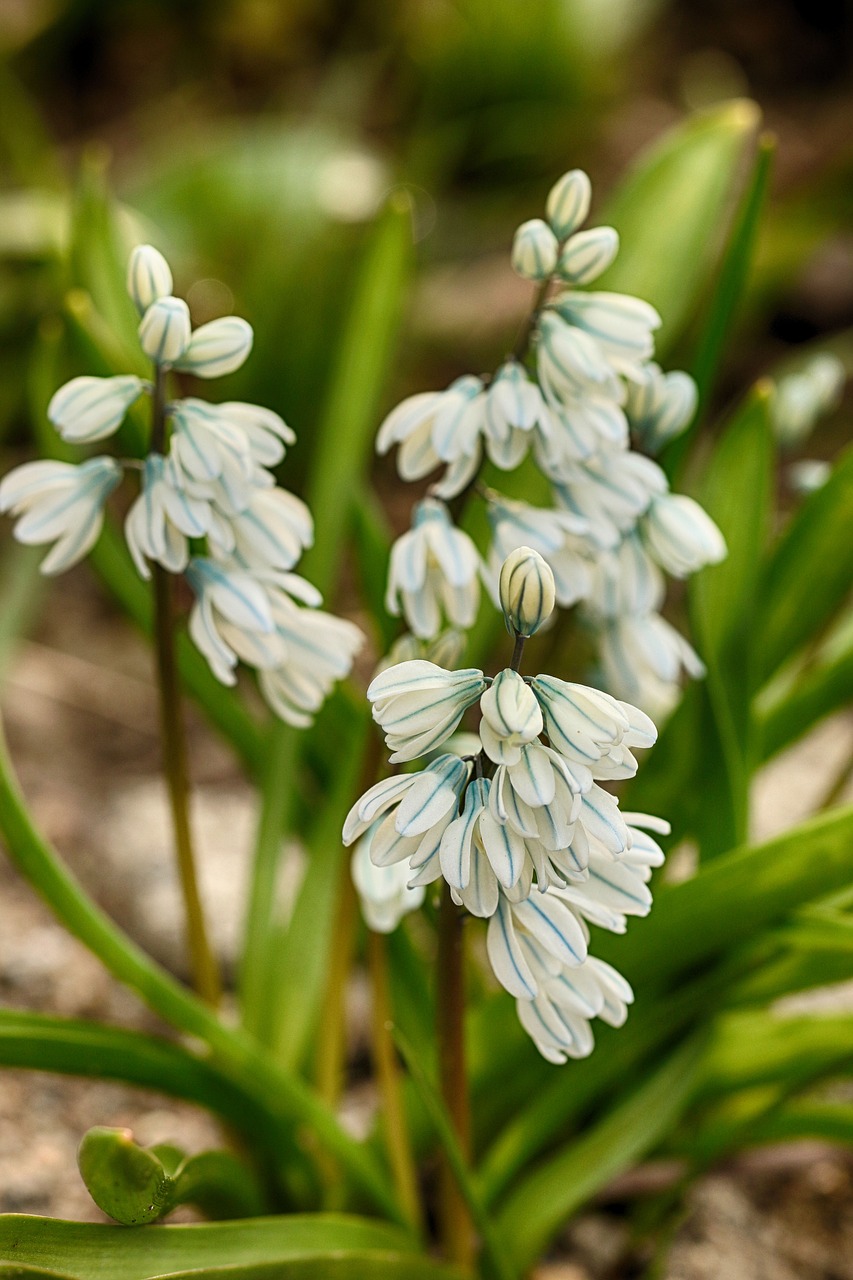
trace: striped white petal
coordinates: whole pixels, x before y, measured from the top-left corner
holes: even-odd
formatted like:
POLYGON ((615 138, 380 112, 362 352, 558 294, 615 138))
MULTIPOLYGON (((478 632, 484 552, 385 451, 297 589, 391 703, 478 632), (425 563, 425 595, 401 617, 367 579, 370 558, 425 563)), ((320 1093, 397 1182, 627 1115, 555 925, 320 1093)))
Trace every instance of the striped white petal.
POLYGON ((538 745, 532 744, 522 748, 520 762, 509 767, 509 776, 514 790, 526 804, 533 808, 550 805, 554 801, 556 790, 555 771, 545 749, 538 745))
POLYGON ((396 803, 414 782, 418 775, 404 774, 390 777, 377 782, 354 804, 346 818, 343 829, 343 842, 347 847, 361 834, 383 813, 396 803))
POLYGON ((682 578, 706 565, 719 563, 727 554, 726 543, 718 527, 697 502, 688 496, 670 493, 658 496, 652 503, 642 523, 642 535, 650 552, 662 567, 674 576, 682 578))
POLYGON ((616 798, 595 784, 591 790, 582 797, 582 806, 579 820, 592 841, 597 841, 612 854, 618 855, 628 848, 629 840, 627 826, 618 808, 616 798))
POLYGON ((475 843, 471 849, 470 872, 468 882, 464 888, 454 891, 461 904, 474 916, 485 919, 491 917, 497 909, 500 895, 498 880, 486 855, 475 843))
POLYGON ((514 271, 525 278, 535 281, 542 281, 554 271, 557 261, 559 248, 557 239, 552 229, 541 219, 532 219, 522 224, 516 231, 512 247, 511 260, 514 271))
POLYGON ((188 628, 190 638, 208 662, 214 675, 222 684, 231 685, 237 683, 234 671, 238 661, 237 656, 223 641, 214 622, 210 602, 202 597, 193 607, 190 613, 188 628))
POLYGON ((420 842, 418 837, 404 836, 396 829, 396 814, 393 810, 385 816, 376 827, 371 842, 371 859, 377 867, 385 867, 408 859, 417 849, 420 842))
POLYGON ((471 873, 471 858, 474 828, 487 797, 483 785, 475 781, 467 788, 462 815, 451 822, 443 834, 439 852, 442 874, 450 886, 462 891, 468 884, 471 873))
POLYGON ((384 454, 395 444, 408 438, 432 417, 445 393, 440 391, 419 393, 409 397, 396 406, 385 418, 379 428, 376 443, 377 453, 384 454))
POLYGON ((493 682, 483 693, 480 699, 482 715, 495 734, 521 742, 532 742, 543 730, 543 717, 535 695, 517 671, 505 669, 494 678, 493 682))
POLYGON ((434 826, 457 804, 461 790, 467 778, 467 766, 458 756, 446 755, 435 761, 419 775, 403 799, 396 813, 396 828, 403 836, 421 836, 434 826))
POLYGON ((653 353, 653 331, 661 325, 660 316, 650 304, 631 296, 606 292, 580 292, 568 291, 560 296, 554 305, 559 314, 567 323, 584 331, 605 351, 611 363, 618 371, 630 374, 653 353))
POLYGON ((497 910, 490 919, 487 934, 487 953, 494 973, 501 985, 513 996, 530 1000, 539 992, 537 982, 516 935, 512 909, 507 899, 501 894, 497 910))
POLYGON ((534 891, 526 901, 513 904, 512 908, 516 921, 531 934, 556 959, 564 964, 573 965, 582 963, 588 953, 585 933, 576 916, 568 906, 550 894, 534 891))
POLYGON ((503 825, 495 819, 490 808, 481 813, 477 829, 477 838, 500 884, 506 888, 510 888, 519 882, 525 860, 525 842, 509 825, 503 825))
POLYGON ((223 420, 241 431, 247 439, 251 455, 256 462, 265 467, 277 465, 285 455, 285 446, 295 444, 296 434, 277 413, 267 408, 249 403, 230 401, 217 406, 223 420))
POLYGON ((368 926, 376 932, 389 933, 395 929, 405 914, 417 909, 423 903, 424 889, 411 889, 407 884, 408 874, 405 867, 377 867, 371 859, 370 845, 371 841, 369 835, 359 842, 351 861, 351 872, 363 915, 368 926))
POLYGON ((451 462, 461 455, 471 453, 474 442, 484 410, 484 404, 480 399, 483 385, 481 379, 467 374, 456 380, 443 392, 432 421, 430 437, 432 446, 438 458, 446 462, 451 462), (472 415, 466 412, 476 399, 472 415))
POLYGON ((74 443, 89 443, 109 437, 119 428, 130 406, 139 398, 146 386, 142 379, 131 375, 104 378, 83 376, 75 378, 58 389, 50 400, 47 411, 48 418, 65 440, 74 443))
POLYGON ((459 494, 475 476, 479 468, 481 456, 481 449, 479 443, 470 455, 460 454, 453 462, 449 464, 441 481, 431 486, 430 491, 435 497, 445 500, 451 499, 459 494))
POLYGON ((236 370, 243 364, 251 350, 253 339, 252 327, 243 319, 235 316, 227 316, 212 321, 195 329, 188 344, 175 363, 175 367, 203 378, 211 378, 223 376, 236 370))

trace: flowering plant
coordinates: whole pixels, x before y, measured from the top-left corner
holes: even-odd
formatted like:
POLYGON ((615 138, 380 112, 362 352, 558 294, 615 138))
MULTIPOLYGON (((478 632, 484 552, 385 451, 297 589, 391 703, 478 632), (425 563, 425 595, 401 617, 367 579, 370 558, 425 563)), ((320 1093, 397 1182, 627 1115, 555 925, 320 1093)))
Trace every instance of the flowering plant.
MULTIPOLYGON (((35 826, 5 750, 0 755, 0 828, 11 857, 67 927, 171 1027, 170 1037, 0 1010, 0 1062, 143 1083, 210 1108, 238 1137, 227 1150, 190 1155, 99 1126, 82 1137, 78 1167, 98 1206, 127 1229, 0 1217, 0 1259, 68 1276, 262 1275, 519 1278, 530 1271, 574 1211, 636 1161, 660 1151, 678 1161, 678 1190, 706 1163, 748 1141, 852 1127, 848 1111, 809 1092, 847 1053, 847 1029, 797 1025, 812 1046, 806 1070, 770 1006, 780 997, 848 971, 851 811, 832 805, 795 831, 749 844, 750 786, 757 766, 807 731, 850 683, 849 576, 837 557, 818 583, 813 566, 844 527, 852 477, 850 453, 813 478, 781 532, 771 504, 775 433, 790 445, 838 398, 842 376, 826 356, 750 391, 723 422, 711 449, 697 431, 750 244, 769 153, 761 147, 710 298, 692 300, 705 332, 688 372, 666 371, 653 340, 675 310, 671 263, 661 256, 653 306, 631 284, 631 247, 694 177, 710 147, 730 188, 755 117, 738 103, 676 133, 628 185, 627 217, 587 228, 591 183, 579 169, 567 173, 513 238, 511 265, 534 289, 513 350, 488 377, 462 373, 444 390, 410 394, 377 425, 410 241, 408 200, 393 197, 368 247, 304 501, 277 483, 296 433, 273 410, 239 400, 207 401, 193 384, 235 372, 251 352, 252 328, 236 316, 193 327, 164 256, 149 244, 132 249, 124 283, 135 313, 117 351, 98 348, 99 364, 44 396, 43 453, 2 478, 0 500, 20 543, 39 545, 42 573, 59 574, 89 556, 110 589, 154 638, 166 780, 185 907, 192 991, 135 944, 81 887, 35 826), (261 808, 235 1008, 221 978, 197 884, 182 703, 186 688, 230 740, 261 791, 261 808), (348 974, 364 957, 370 976, 374 1107, 364 1132, 353 1134, 339 1111, 348 1065, 343 1030, 348 974), (410 527, 394 538, 377 512, 365 459, 372 435, 406 482, 419 485, 410 527), (304 845, 306 867, 288 920, 277 910, 284 830, 304 845), (664 850, 699 848, 699 869, 679 882, 663 882, 664 850), (152 1227, 183 1203, 220 1223, 152 1227), (665 597, 666 577, 688 580, 689 618, 665 597), (241 689, 240 665, 255 671, 260 698, 241 689), (356 589, 339 590, 345 551, 356 589)), ((705 205, 692 200, 691 244, 706 243, 705 205)))

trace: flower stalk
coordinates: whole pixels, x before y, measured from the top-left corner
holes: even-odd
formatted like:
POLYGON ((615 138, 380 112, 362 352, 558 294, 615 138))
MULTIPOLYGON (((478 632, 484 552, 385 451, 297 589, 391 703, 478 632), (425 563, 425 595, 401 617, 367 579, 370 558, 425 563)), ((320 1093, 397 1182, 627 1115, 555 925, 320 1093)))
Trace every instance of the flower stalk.
MULTIPOLYGON (((156 662, 159 696, 163 769, 168 791, 177 863, 185 910, 188 948, 194 988, 210 1004, 216 1008, 221 999, 222 987, 218 965, 209 940, 197 879, 189 811, 189 777, 185 728, 182 710, 175 642, 174 576, 156 562, 153 569, 156 662)), ((157 365, 154 387, 152 411, 152 448, 159 453, 165 444, 165 371, 157 365)))
MULTIPOLYGON (((464 961, 464 916, 453 900, 450 887, 444 883, 439 910, 438 937, 436 1019, 440 1090, 448 1114, 453 1124, 460 1149, 466 1160, 470 1161, 471 1134, 469 1100, 464 1034, 465 990, 464 961)), ((474 1259, 474 1238, 472 1221, 452 1167, 443 1153, 439 1176, 439 1218, 442 1243, 448 1260, 470 1268, 474 1259)))

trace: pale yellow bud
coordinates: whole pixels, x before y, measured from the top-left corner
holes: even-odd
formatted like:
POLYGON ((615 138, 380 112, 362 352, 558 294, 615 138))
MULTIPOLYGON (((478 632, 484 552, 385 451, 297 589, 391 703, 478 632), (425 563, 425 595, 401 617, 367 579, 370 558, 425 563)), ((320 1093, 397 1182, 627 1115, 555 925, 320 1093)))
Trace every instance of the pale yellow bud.
POLYGON ((499 581, 499 595, 508 630, 516 635, 530 637, 548 620, 555 606, 555 584, 552 569, 538 552, 528 547, 522 546, 513 551, 505 560, 501 569, 499 581))

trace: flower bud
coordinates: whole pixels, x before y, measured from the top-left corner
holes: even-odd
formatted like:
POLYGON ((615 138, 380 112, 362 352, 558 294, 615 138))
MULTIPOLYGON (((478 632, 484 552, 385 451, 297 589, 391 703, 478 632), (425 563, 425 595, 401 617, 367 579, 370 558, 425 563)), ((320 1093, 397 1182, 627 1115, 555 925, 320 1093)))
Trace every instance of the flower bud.
POLYGON ((558 255, 558 243, 552 231, 542 219, 532 219, 519 226, 514 238, 512 250, 512 265, 517 274, 534 281, 542 281, 554 271, 558 255))
POLYGON ((171 295, 173 286, 172 274, 168 264, 162 254, 151 245, 138 245, 133 249, 128 263, 127 278, 127 291, 142 315, 157 300, 171 295))
POLYGON ((87 443, 103 439, 113 434, 121 424, 129 407, 141 394, 145 386, 141 379, 132 375, 105 377, 79 376, 60 387, 52 397, 46 414, 64 440, 74 443, 87 443))
POLYGON ((223 376, 236 370, 243 364, 251 349, 253 341, 252 327, 244 319, 234 316, 228 316, 210 322, 196 329, 177 366, 180 370, 192 373, 199 377, 208 378, 223 376))
POLYGON ((588 215, 591 198, 591 185, 588 176, 581 170, 573 170, 562 176, 552 188, 546 201, 546 214, 551 227, 559 239, 565 239, 583 223, 588 215))
POLYGON ((597 227, 572 235, 564 246, 560 255, 557 270, 562 279, 575 285, 585 285, 597 279, 615 259, 619 246, 619 236, 613 227, 597 227))
POLYGON ((551 615, 555 605, 555 581, 551 568, 538 552, 528 547, 522 546, 513 551, 505 560, 501 569, 499 581, 500 600, 508 630, 516 635, 531 637, 551 615))
POLYGON ((185 351, 190 341, 191 331, 190 317, 187 305, 183 300, 170 296, 157 299, 146 311, 138 329, 140 343, 145 354, 158 365, 173 365, 185 351))
POLYGON ((480 705, 483 718, 495 736, 517 743, 527 743, 535 740, 543 729, 543 719, 541 710, 534 694, 522 677, 515 670, 505 669, 498 674, 491 685, 481 696, 480 705))

